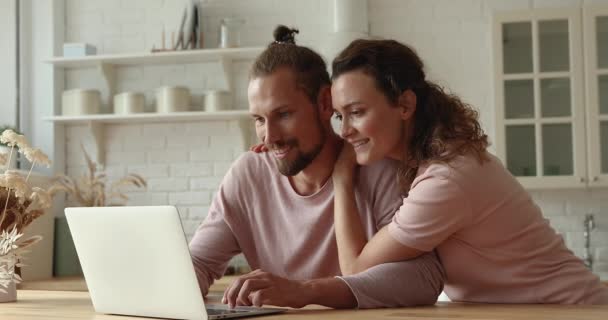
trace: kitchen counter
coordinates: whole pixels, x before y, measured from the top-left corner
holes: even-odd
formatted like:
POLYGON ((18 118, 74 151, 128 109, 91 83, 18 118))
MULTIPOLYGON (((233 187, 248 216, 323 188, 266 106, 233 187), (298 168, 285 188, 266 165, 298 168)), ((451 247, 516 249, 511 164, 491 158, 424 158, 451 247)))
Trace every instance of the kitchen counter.
MULTIPOLYGON (((460 303, 440 302, 433 306, 410 308, 359 310, 335 310, 317 306, 309 306, 303 309, 289 311, 283 314, 264 317, 257 317, 252 319, 273 319, 277 320, 292 319, 347 319, 351 320, 366 319, 508 319, 549 319, 553 320, 568 319, 579 319, 604 320, 608 318, 608 306, 529 305, 481 304, 468 304, 460 303)), ((144 318, 129 317, 99 314, 95 313, 83 280, 79 278, 66 278, 26 283, 20 286, 17 303, 2 303, 0 310, 0 320, 45 319, 140 319, 144 318), (66 288, 72 291, 58 291, 66 288)), ((235 277, 226 277, 213 285, 211 289, 210 300, 218 301, 223 291, 235 277)))
MULTIPOLYGON (((351 320, 366 319, 488 319, 549 319, 553 320, 572 319, 606 320, 608 316, 608 306, 574 306, 552 305, 509 305, 448 303, 442 302, 432 306, 409 308, 360 310, 334 310, 312 305, 300 310, 290 310, 283 314, 252 318, 253 319, 273 319, 277 320, 300 319, 347 319, 351 320)), ((132 319, 145 319, 143 318, 96 314, 91 303, 88 292, 82 291, 59 291, 19 290, 18 295, 18 302, 2 304, 0 308, 0 319, 5 320, 43 319, 47 320, 60 319, 104 319, 109 320, 132 319)), ((216 299, 220 296, 216 294, 211 299, 216 299)))

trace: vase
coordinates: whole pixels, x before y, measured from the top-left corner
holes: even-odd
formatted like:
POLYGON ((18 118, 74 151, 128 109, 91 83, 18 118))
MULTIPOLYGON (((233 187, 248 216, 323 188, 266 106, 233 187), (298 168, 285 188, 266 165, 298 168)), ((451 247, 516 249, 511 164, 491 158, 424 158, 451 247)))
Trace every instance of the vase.
POLYGON ((54 276, 60 277, 67 276, 82 276, 82 271, 72 237, 69 228, 66 217, 55 217, 54 244, 54 257, 53 270, 54 276))
POLYGON ((6 292, 7 293, 0 291, 0 303, 7 302, 13 302, 17 301, 17 296, 16 283, 12 280, 10 284, 9 284, 8 288, 5 289, 2 287, 6 292))

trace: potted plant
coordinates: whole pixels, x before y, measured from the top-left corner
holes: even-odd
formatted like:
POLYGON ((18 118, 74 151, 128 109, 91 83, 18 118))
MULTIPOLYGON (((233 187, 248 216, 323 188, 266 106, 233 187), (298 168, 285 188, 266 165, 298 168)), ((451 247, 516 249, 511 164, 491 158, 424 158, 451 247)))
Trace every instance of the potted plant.
POLYGON ((30 147, 25 137, 10 129, 2 131, 0 138, 0 142, 11 149, 7 156, 0 154, 0 167, 17 155, 16 150, 23 155, 33 164, 27 176, 17 170, 4 169, 0 175, 0 302, 16 301, 16 284, 22 280, 15 269, 24 266, 22 259, 26 249, 42 239, 40 236, 33 236, 27 239, 22 239, 24 229, 36 219, 41 216, 52 203, 52 196, 57 190, 52 186, 46 190, 38 187, 30 187, 29 180, 33 168, 36 164, 50 166, 50 160, 41 150, 30 147))

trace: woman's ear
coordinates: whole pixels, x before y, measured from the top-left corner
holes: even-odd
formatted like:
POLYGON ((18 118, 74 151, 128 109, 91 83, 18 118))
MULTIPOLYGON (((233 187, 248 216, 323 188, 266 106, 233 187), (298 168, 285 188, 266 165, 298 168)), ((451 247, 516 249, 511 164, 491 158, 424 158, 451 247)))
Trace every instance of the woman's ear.
POLYGON ((416 110, 417 104, 417 97, 413 90, 407 89, 399 96, 398 101, 399 108, 401 109, 401 116, 402 120, 407 120, 413 117, 416 110))

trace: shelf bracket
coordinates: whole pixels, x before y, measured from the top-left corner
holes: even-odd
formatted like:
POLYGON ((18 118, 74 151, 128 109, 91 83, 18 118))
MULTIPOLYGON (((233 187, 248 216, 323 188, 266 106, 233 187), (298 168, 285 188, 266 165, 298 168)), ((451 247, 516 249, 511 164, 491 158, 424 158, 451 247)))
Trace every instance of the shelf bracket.
POLYGON ((102 170, 105 166, 105 152, 104 129, 104 124, 100 122, 93 121, 89 121, 88 126, 96 147, 96 152, 95 161, 102 170))
POLYGON ((106 110, 109 112, 113 110, 113 98, 115 94, 116 88, 116 74, 114 65, 109 63, 105 63, 101 62, 98 66, 98 71, 102 74, 105 81, 106 89, 108 96, 106 105, 108 109, 106 110))
POLYGON ((220 66, 222 70, 226 84, 226 90, 230 92, 232 92, 234 86, 232 72, 232 59, 225 57, 221 57, 220 62, 220 66))
POLYGON ((234 105, 235 101, 234 92, 234 78, 232 74, 232 59, 224 56, 220 57, 220 67, 222 71, 225 81, 225 86, 226 90, 230 96, 228 101, 229 105, 234 105))
POLYGON ((243 151, 248 151, 250 147, 254 145, 256 142, 255 136, 252 124, 252 121, 249 119, 239 119, 238 121, 238 125, 240 130, 241 138, 242 143, 243 143, 242 147, 243 151))

